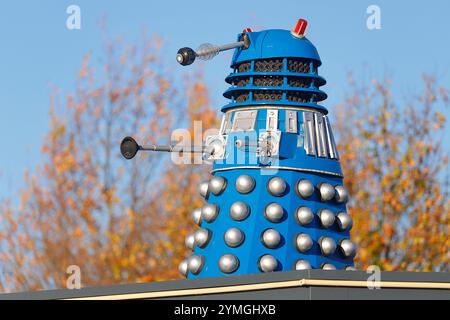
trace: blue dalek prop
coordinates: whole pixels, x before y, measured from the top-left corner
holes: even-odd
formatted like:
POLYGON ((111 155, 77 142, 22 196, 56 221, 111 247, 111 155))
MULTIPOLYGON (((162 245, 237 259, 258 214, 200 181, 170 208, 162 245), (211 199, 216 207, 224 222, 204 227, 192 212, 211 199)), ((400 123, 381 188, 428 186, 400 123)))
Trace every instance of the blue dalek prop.
POLYGON ((179 152, 200 152, 213 163, 210 180, 201 184, 199 190, 206 201, 205 205, 192 213, 193 219, 201 228, 186 238, 186 246, 195 252, 180 264, 179 271, 189 278, 250 274, 264 272, 315 269, 335 270, 340 269, 352 270, 356 247, 350 239, 352 220, 346 209, 348 194, 343 185, 343 177, 326 107, 317 104, 328 96, 318 88, 326 82, 317 72, 321 62, 316 48, 304 35, 307 22, 300 18, 293 30, 267 30, 255 32, 248 28, 238 35, 237 42, 222 46, 206 44, 195 50, 183 48, 178 51, 177 60, 182 65, 192 64, 196 58, 207 60, 224 50, 235 49, 231 64, 233 71, 225 80, 232 86, 223 95, 231 101, 222 108, 223 116, 219 134, 207 137, 203 146, 186 147, 175 145, 141 147, 129 136, 121 143, 121 153, 129 160, 140 150, 179 152))

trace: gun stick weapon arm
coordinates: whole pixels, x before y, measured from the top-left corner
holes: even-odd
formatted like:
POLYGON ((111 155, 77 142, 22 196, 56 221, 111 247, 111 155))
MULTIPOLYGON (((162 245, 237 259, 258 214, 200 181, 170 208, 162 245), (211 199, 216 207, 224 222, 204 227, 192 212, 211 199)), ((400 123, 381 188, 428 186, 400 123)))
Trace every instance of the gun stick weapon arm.
POLYGON ((170 145, 156 145, 142 146, 137 143, 132 137, 125 137, 122 141, 120 147, 121 153, 123 157, 129 160, 135 157, 138 151, 143 151, 166 152, 181 152, 198 153, 202 153, 213 154, 214 150, 211 146, 190 146, 170 145))

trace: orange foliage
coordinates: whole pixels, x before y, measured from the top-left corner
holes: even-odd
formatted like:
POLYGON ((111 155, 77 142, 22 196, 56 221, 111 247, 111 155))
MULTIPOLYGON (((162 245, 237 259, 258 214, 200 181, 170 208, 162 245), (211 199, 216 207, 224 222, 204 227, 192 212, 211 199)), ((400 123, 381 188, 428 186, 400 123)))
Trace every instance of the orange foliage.
POLYGON ((389 81, 379 82, 374 80, 368 88, 358 88, 350 78, 353 94, 347 98, 346 103, 338 107, 337 131, 340 139, 339 147, 346 185, 353 197, 348 207, 355 221, 351 236, 359 245, 359 253, 355 260, 361 269, 374 264, 385 270, 438 271, 450 271, 450 239, 449 235, 450 219, 449 181, 447 174, 448 160, 443 144, 445 117, 441 111, 448 103, 446 89, 437 87, 436 79, 424 75, 424 90, 422 95, 404 104, 394 100, 391 93, 389 81))
POLYGON ((141 48, 128 47, 113 43, 108 44, 104 72, 96 72, 90 65, 90 56, 84 57, 75 92, 61 106, 57 95, 52 95, 50 129, 42 149, 47 158, 32 176, 26 176, 26 188, 20 192, 20 205, 16 208, 6 201, 2 206, 2 223, 0 237, 3 253, 0 257, 3 274, 0 278, 1 291, 32 290, 47 288, 65 288, 67 266, 78 265, 81 271, 82 286, 103 285, 117 283, 150 281, 178 278, 177 265, 185 255, 184 236, 193 227, 189 215, 193 208, 200 206, 199 197, 194 197, 199 180, 208 170, 207 166, 175 166, 168 155, 154 153, 141 155, 128 162, 119 155, 119 143, 124 136, 132 135, 142 143, 168 143, 172 129, 192 125, 193 120, 201 120, 205 129, 216 126, 216 113, 210 108, 206 88, 203 84, 201 74, 196 75, 195 81, 188 80, 182 85, 177 84, 163 67, 158 49, 149 45, 153 40, 147 40, 141 48))
MULTIPOLYGON (((143 144, 169 142, 172 130, 178 127, 187 127, 192 138, 197 133, 192 126, 195 121, 202 121, 203 130, 218 127, 216 109, 210 107, 207 89, 200 74, 180 85, 165 72, 159 57, 159 42, 143 41, 141 48, 108 43, 104 72, 94 72, 87 55, 83 60, 75 92, 60 106, 57 94, 51 96, 50 129, 42 149, 47 158, 32 176, 25 174, 27 187, 20 192, 20 204, 16 207, 9 202, 1 204, 0 242, 2 247, 0 285, 2 291, 30 290, 65 287, 67 266, 78 265, 81 269, 82 286, 178 279, 177 265, 187 254, 184 243, 185 236, 195 228, 189 216, 193 209, 202 206, 196 188, 210 167, 198 165, 174 165, 167 154, 141 154, 131 161, 126 161, 120 156, 118 146, 123 136, 132 135, 143 144)), ((338 109, 336 127, 345 182, 352 196, 349 209, 355 221, 351 236, 360 246, 357 263, 361 269, 375 263, 386 270, 449 270, 449 239, 450 211, 448 180, 444 172, 449 163, 441 140, 446 119, 439 106, 448 102, 448 90, 437 88, 434 78, 425 78, 425 92, 420 98, 405 105, 397 105, 392 98, 388 82, 375 82, 368 88, 358 88, 353 84, 354 94, 338 109)))

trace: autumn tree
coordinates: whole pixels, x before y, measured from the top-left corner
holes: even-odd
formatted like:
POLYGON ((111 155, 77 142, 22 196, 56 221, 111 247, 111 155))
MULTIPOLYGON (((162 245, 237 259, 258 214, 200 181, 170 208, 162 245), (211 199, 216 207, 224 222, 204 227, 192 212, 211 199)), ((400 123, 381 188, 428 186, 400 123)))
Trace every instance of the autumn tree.
POLYGON ((444 114, 448 101, 448 89, 439 85, 434 76, 423 76, 423 92, 404 100, 394 98, 389 80, 380 81, 374 80, 368 85, 359 85, 350 77, 351 92, 344 103, 338 107, 336 129, 339 136, 339 148, 346 184, 352 197, 348 207, 354 219, 353 238, 359 246, 359 252, 356 258, 357 265, 364 269, 369 265, 378 265, 383 270, 440 271, 450 271, 450 239, 449 235, 450 217, 449 183, 448 174, 448 148, 444 145, 446 120, 444 114))
POLYGON ((41 150, 46 157, 44 163, 25 176, 26 187, 20 191, 20 202, 17 207, 6 201, 1 208, 0 242, 2 246, 0 287, 3 291, 66 287, 66 268, 72 264, 81 268, 81 281, 83 286, 130 282, 152 281, 180 277, 176 271, 179 260, 185 255, 184 236, 193 226, 188 213, 199 204, 199 197, 192 197, 201 178, 206 172, 207 166, 176 166, 170 162, 170 156, 156 153, 139 156, 128 162, 119 155, 119 143, 124 136, 131 135, 144 144, 170 142, 172 130, 181 126, 191 127, 194 120, 201 120, 205 129, 216 121, 217 115, 210 107, 206 88, 202 82, 201 73, 181 81, 171 77, 161 58, 161 40, 145 38, 138 47, 119 40, 107 41, 102 68, 95 70, 92 66, 90 54, 85 56, 77 80, 76 90, 64 98, 56 89, 51 96, 50 111, 50 129, 41 150))

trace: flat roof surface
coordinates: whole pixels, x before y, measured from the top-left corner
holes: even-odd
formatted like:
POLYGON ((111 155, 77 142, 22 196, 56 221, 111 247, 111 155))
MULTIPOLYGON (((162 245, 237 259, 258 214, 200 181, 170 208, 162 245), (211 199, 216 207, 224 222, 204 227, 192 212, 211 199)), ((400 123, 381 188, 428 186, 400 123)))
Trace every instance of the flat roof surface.
POLYGON ((146 283, 91 287, 70 290, 66 289, 4 294, 0 294, 0 299, 13 300, 17 299, 34 300, 63 299, 198 299, 237 300, 242 299, 275 300, 279 299, 298 300, 325 299, 450 299, 450 273, 426 272, 380 272, 380 283, 367 280, 374 274, 361 271, 350 271, 306 270, 304 271, 278 272, 251 275, 231 276, 186 280, 177 280, 146 283), (369 286, 378 285, 380 289, 370 289, 369 286))

